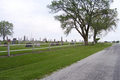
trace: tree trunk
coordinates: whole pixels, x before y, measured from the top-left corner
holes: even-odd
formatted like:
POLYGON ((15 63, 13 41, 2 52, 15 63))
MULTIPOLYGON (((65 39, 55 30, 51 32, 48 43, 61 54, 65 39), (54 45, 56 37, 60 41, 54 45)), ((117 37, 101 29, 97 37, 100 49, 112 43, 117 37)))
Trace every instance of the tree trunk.
POLYGON ((5 41, 5 36, 3 36, 3 41, 5 41))
POLYGON ((94 43, 97 43, 96 39, 96 35, 93 36, 94 43))
POLYGON ((88 37, 86 35, 84 38, 84 45, 88 45, 88 37))
POLYGON ((97 43, 96 37, 97 35, 97 31, 98 30, 94 29, 94 36, 93 37, 94 43, 97 43))

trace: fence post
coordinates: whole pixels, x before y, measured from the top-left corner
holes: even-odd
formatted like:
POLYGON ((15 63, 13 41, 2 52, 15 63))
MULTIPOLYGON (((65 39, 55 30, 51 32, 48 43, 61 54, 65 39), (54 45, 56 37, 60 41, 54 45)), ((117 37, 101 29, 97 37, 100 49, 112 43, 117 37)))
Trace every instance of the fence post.
POLYGON ((33 42, 33 49, 32 50, 34 54, 34 40, 33 42))
POLYGON ((50 46, 51 44, 49 42, 49 49, 50 51, 50 46))
POLYGON ((9 51, 10 47, 8 42, 7 49, 7 53, 9 57, 10 55, 10 49, 9 51))

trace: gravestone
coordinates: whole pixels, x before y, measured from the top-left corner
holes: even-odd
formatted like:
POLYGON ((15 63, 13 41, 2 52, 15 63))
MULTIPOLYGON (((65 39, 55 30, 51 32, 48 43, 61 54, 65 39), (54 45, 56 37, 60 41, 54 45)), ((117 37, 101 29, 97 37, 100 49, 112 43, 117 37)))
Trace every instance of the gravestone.
POLYGON ((54 41, 55 42, 56 42, 55 38, 54 41))
POLYGON ((12 44, 16 44, 17 39, 15 38, 13 38, 12 44))
POLYGON ((61 41, 62 46, 63 45, 63 41, 61 41))
POLYGON ((26 47, 32 47, 32 44, 30 43, 26 43, 26 47))
POLYGON ((20 44, 20 41, 18 41, 18 44, 20 44))
POLYGON ((41 39, 40 37, 40 41, 41 43, 41 39))
POLYGON ((12 44, 16 44, 16 41, 12 41, 12 44))
POLYGON ((14 38, 13 37, 13 41, 16 41, 18 39, 14 38))
POLYGON ((71 44, 74 44, 73 40, 72 39, 71 44))
POLYGON ((36 47, 40 47, 40 43, 38 42, 36 43, 35 44, 36 47))
POLYGON ((52 41, 51 46, 54 46, 54 42, 53 43, 52 41))
POLYGON ((57 44, 55 45, 59 45, 59 41, 55 43, 57 44))
POLYGON ((67 40, 66 41, 67 43, 67 40))
POLYGON ((7 42, 11 42, 10 38, 9 40, 8 38, 7 42))
POLYGON ((76 38, 74 42, 76 43, 76 38))

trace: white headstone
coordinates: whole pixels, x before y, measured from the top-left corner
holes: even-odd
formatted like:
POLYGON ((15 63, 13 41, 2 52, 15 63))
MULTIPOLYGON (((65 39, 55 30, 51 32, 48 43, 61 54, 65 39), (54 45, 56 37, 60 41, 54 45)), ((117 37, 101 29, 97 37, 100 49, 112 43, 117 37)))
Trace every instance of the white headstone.
POLYGON ((40 43, 38 42, 36 43, 35 44, 36 47, 40 47, 40 43))

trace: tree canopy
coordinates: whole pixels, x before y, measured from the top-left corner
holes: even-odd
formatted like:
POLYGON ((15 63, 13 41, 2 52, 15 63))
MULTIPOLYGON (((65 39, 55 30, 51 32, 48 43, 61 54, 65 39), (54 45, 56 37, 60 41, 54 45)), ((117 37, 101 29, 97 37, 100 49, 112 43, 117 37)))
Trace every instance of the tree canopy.
POLYGON ((117 14, 117 9, 110 9, 109 8, 108 13, 107 15, 100 15, 93 19, 91 20, 93 20, 92 23, 91 27, 92 25, 91 29, 93 30, 93 39, 95 43, 97 43, 96 36, 100 34, 104 31, 106 33, 107 33, 112 30, 115 30, 117 26, 117 24, 116 24, 119 19, 117 18, 118 12, 117 14))
POLYGON ((4 37, 3 38, 3 42, 4 41, 6 36, 8 35, 12 35, 13 33, 13 24, 8 22, 9 21, 1 21, 0 24, 0 36, 4 37))
POLYGON ((92 27, 92 23, 93 19, 94 19, 100 15, 108 15, 109 12, 108 11, 110 8, 110 4, 114 1, 112 0, 53 0, 51 3, 51 5, 48 5, 48 8, 52 10, 51 11, 52 13, 56 13, 60 12, 63 14, 55 16, 55 19, 61 22, 61 27, 64 31, 64 32, 67 36, 71 31, 72 29, 76 29, 77 32, 83 37, 85 45, 89 44, 88 43, 88 34, 90 30, 90 27, 92 27))

